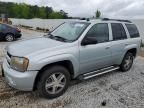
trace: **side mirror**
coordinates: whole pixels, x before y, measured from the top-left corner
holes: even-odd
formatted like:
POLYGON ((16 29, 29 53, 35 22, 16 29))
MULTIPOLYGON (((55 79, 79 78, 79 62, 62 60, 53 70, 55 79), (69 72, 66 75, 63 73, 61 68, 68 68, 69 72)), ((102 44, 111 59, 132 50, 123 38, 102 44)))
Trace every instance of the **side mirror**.
POLYGON ((83 40, 81 44, 81 45, 85 46, 86 45, 96 44, 97 42, 96 38, 94 37, 86 36, 83 40))

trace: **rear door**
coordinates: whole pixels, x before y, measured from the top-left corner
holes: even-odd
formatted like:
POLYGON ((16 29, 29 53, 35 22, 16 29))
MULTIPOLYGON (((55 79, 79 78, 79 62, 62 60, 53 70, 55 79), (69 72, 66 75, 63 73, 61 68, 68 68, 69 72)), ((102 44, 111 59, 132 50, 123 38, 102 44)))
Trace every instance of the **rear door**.
POLYGON ((128 38, 126 32, 122 23, 111 23, 112 35, 112 41, 111 45, 112 57, 113 64, 120 64, 122 59, 123 59, 124 55, 125 55, 126 51, 125 47, 128 45, 127 40, 128 42, 128 38))

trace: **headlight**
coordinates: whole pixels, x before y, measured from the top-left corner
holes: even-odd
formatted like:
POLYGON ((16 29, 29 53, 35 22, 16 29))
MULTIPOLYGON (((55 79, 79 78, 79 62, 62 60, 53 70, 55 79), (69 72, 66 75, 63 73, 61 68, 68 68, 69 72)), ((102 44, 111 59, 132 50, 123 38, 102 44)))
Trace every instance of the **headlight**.
POLYGON ((26 71, 29 63, 29 60, 27 58, 17 57, 11 57, 11 61, 10 64, 11 68, 15 69, 15 70, 23 72, 26 71))

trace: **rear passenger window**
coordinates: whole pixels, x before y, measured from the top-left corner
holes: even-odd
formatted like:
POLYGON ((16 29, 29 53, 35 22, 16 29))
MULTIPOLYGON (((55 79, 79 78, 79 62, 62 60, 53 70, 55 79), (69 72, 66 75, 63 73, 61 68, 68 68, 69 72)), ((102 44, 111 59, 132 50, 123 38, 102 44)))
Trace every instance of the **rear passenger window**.
POLYGON ((125 24, 127 28, 131 38, 140 37, 137 27, 133 24, 125 24))
POLYGON ((108 24, 104 23, 100 23, 95 25, 88 31, 88 32, 86 36, 88 36, 92 38, 97 38, 95 39, 99 42, 98 43, 108 42, 109 40, 109 33, 108 24))
POLYGON ((125 30, 122 24, 118 23, 112 23, 111 26, 112 28, 113 40, 120 40, 128 38, 127 37, 125 30))

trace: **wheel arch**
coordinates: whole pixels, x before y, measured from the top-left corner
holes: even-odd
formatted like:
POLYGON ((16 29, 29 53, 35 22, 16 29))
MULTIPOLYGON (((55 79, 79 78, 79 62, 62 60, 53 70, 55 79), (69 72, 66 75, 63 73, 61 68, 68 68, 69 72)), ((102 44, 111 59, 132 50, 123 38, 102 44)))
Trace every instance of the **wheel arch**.
POLYGON ((137 53, 137 48, 134 47, 132 48, 127 49, 127 50, 122 57, 122 60, 121 58, 120 64, 121 64, 125 56, 128 52, 132 53, 134 55, 134 59, 136 57, 137 53))
POLYGON ((130 49, 125 53, 131 52, 129 53, 132 53, 135 58, 137 54, 137 48, 132 48, 130 49))
POLYGON ((53 63, 47 64, 41 68, 36 76, 34 83, 33 90, 37 89, 37 85, 39 80, 40 80, 40 78, 44 71, 52 66, 53 66, 57 65, 65 67, 70 73, 70 78, 73 79, 74 77, 74 67, 71 61, 69 60, 64 60, 62 61, 58 61, 53 63))
POLYGON ((14 33, 10 32, 8 32, 8 34, 7 32, 5 36, 9 34, 14 36, 14 33))

